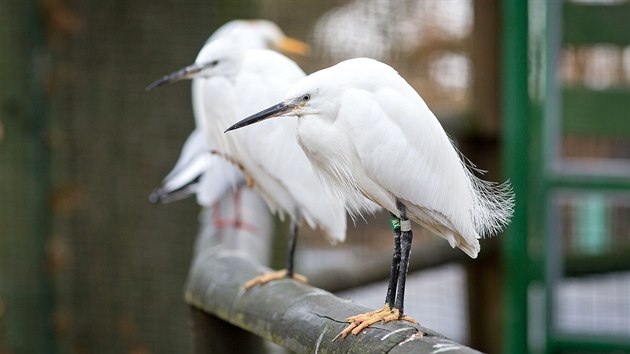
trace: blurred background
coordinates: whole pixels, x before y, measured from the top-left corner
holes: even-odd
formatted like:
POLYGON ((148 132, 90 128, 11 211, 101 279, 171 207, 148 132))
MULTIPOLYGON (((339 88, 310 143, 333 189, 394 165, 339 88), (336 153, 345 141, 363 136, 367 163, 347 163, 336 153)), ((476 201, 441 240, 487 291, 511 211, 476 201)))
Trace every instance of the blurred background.
MULTIPOLYGON (((29 353, 175 353, 192 351, 189 312, 182 295, 201 212, 193 198, 166 206, 149 205, 147 196, 174 164, 184 140, 194 127, 188 82, 146 93, 143 87, 161 76, 191 63, 207 37, 223 23, 236 18, 264 18, 276 22, 286 34, 311 44, 311 56, 292 58, 308 73, 351 57, 370 56, 394 66, 425 99, 461 151, 494 181, 511 178, 518 201, 513 222, 506 234, 482 241, 481 256, 474 262, 431 233, 416 229, 405 310, 424 325, 472 347, 491 353, 630 353, 630 2, 622 0, 581 1, 455 0, 170 0, 154 1, 0 0, 0 354, 29 353)), ((309 276, 311 283, 370 307, 382 307, 392 248, 386 215, 380 214, 349 227, 348 242, 332 248, 319 234, 303 229, 297 256, 297 271, 309 276)), ((272 246, 273 266, 282 267, 285 241, 281 239, 272 246)))

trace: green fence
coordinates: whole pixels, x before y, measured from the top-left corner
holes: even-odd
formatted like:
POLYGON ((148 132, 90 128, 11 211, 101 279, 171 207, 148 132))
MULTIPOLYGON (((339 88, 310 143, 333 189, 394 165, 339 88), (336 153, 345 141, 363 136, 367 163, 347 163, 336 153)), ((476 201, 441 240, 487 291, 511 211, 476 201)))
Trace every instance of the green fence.
POLYGON ((567 1, 504 1, 503 71, 506 161, 517 195, 517 210, 509 236, 504 239, 507 265, 506 318, 509 332, 505 342, 507 353, 572 353, 579 352, 614 353, 630 351, 629 271, 630 267, 630 111, 630 70, 628 65, 630 38, 630 2, 591 3, 567 1))

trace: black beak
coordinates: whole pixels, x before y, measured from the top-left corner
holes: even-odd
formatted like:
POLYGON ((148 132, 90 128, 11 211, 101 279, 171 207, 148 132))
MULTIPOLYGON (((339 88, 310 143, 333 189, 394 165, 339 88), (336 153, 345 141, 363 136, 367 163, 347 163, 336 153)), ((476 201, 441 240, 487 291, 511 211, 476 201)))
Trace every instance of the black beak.
POLYGON ((197 64, 193 64, 184 68, 180 69, 161 78, 148 85, 145 89, 145 91, 149 91, 155 88, 168 84, 186 79, 191 79, 199 72, 203 69, 203 66, 197 64))
POLYGON ((244 127, 267 119, 280 116, 285 114, 290 111, 291 111, 297 107, 291 104, 286 104, 285 102, 281 102, 264 110, 254 114, 236 123, 230 127, 224 132, 226 132, 244 127))

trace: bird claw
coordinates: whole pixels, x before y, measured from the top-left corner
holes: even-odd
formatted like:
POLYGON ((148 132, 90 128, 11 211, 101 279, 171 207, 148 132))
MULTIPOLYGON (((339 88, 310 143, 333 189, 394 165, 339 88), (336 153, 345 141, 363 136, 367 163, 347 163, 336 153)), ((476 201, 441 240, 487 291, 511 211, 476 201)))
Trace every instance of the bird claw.
MULTIPOLYGON (((242 288, 244 290, 248 290, 253 287, 260 285, 263 285, 272 281, 283 279, 287 278, 287 270, 279 270, 281 271, 270 272, 259 275, 253 278, 245 283, 242 288)), ((308 283, 308 279, 303 275, 294 273, 292 279, 305 284, 308 283)))
POLYGON ((391 321, 400 320, 412 323, 418 323, 415 319, 405 315, 401 315, 399 309, 391 309, 387 304, 381 309, 353 316, 346 318, 351 323, 335 337, 333 341, 339 337, 346 338, 351 333, 357 335, 366 328, 378 322, 386 323, 391 321))
POLYGON ((405 315, 397 319, 399 320, 408 322, 412 324, 416 324, 418 323, 417 320, 416 320, 409 316, 405 315))
POLYGON ((349 317, 346 320, 350 322, 363 322, 372 317, 379 314, 384 313, 390 313, 391 311, 390 307, 386 304, 383 308, 365 313, 349 317))

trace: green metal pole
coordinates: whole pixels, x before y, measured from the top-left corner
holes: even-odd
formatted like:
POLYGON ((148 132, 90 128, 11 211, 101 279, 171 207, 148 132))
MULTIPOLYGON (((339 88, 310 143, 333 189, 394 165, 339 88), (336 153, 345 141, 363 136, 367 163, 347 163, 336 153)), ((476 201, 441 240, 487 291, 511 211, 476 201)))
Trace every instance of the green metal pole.
POLYGON ((0 92, 0 353, 55 353, 55 339, 52 327, 52 290, 50 276, 46 270, 45 245, 49 230, 50 218, 48 203, 49 181, 48 151, 45 142, 44 64, 46 51, 42 26, 37 1, 12 0, 0 2, 0 92))
POLYGON ((516 196, 516 203, 512 223, 503 239, 503 255, 505 280, 504 303, 504 353, 527 353, 527 309, 528 259, 527 246, 528 224, 527 212, 528 184, 528 111, 529 107, 528 94, 528 2, 523 0, 504 0, 502 11, 502 98, 504 162, 516 196))

